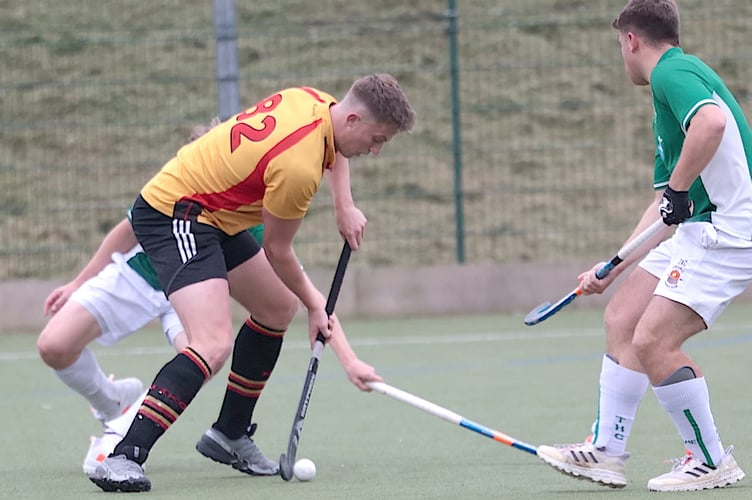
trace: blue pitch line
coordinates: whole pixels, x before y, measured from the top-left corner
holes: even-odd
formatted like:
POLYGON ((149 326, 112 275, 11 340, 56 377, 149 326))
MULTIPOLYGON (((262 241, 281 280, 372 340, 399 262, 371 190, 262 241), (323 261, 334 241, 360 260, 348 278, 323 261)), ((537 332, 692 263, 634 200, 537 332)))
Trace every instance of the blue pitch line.
POLYGON ((545 365, 572 363, 582 361, 597 360, 603 358, 603 352, 599 352, 597 353, 591 353, 563 356, 538 358, 534 358, 517 360, 512 360, 509 362, 509 366, 516 367, 527 367, 545 365))

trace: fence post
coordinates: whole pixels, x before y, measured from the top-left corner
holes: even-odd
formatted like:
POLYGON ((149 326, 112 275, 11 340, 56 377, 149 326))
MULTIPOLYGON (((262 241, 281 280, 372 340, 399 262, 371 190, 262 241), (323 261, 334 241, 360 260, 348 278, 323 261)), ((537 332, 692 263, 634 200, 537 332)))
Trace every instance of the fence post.
POLYGON ((235 0, 214 0, 213 7, 216 48, 217 105, 219 118, 223 121, 240 111, 239 82, 239 75, 237 49, 237 29, 235 0))
POLYGON ((448 22, 447 31, 449 42, 451 96, 452 129, 454 180, 455 222, 456 240, 456 258, 458 263, 465 263, 465 251, 464 228, 462 168, 461 133, 461 116, 459 90, 459 60, 457 40, 457 22, 458 12, 455 0, 448 0, 448 6, 445 16, 448 22))

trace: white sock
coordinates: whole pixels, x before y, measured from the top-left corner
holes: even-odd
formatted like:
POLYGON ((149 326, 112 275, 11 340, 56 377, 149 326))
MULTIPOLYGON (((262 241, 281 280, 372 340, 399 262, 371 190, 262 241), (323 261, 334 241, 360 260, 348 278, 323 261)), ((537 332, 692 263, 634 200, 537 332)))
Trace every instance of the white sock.
POLYGON ((604 355, 600 377, 600 388, 599 411, 594 430, 593 445, 600 448, 605 447, 606 453, 612 456, 623 455, 626 450, 626 445, 640 403, 646 392, 649 385, 649 379, 645 374, 622 367, 608 356, 604 355))
POLYGON ((131 425, 142 403, 148 392, 146 389, 142 394, 128 409, 126 412, 116 418, 105 423, 105 433, 113 433, 118 435, 124 437, 131 425))
POLYGON ((653 390, 662 407, 668 412, 684 442, 685 447, 697 458, 709 465, 718 465, 722 459, 724 451, 714 420, 710 407, 709 393, 705 378, 701 377, 664 386, 654 386, 653 390))
POLYGON ((79 358, 70 366, 61 370, 53 370, 59 379, 66 385, 84 397, 94 409, 102 415, 118 414, 119 408, 115 393, 114 385, 103 372, 92 352, 88 348, 84 348, 79 358))

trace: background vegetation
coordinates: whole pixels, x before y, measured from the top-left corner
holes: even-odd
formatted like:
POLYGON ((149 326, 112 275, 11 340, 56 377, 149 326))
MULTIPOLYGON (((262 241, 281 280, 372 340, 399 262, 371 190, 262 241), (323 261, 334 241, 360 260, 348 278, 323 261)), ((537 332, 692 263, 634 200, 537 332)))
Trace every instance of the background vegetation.
MULTIPOLYGON (((625 76, 610 22, 624 3, 620 0, 458 1, 461 150, 453 150, 451 83, 446 2, 433 0, 367 2, 335 0, 315 2, 282 0, 237 3, 242 100, 249 105, 281 87, 305 84, 342 96, 353 79, 368 72, 387 71, 399 77, 420 117, 414 133, 396 139, 379 157, 353 160, 353 187, 356 200, 369 218, 367 242, 353 266, 448 264, 457 261, 456 199, 461 193, 466 261, 471 263, 543 261, 610 254, 624 239, 651 197, 650 92, 632 86, 625 76), (462 159, 462 186, 455 185, 455 157, 462 159)), ((195 0, 72 0, 68 2, 0 0, 0 100, 0 279, 70 275, 84 263, 108 229, 121 219, 142 185, 185 141, 193 124, 208 122, 217 112, 211 3, 195 0)), ((752 4, 743 0, 682 0, 683 46, 716 67, 745 107, 750 107, 752 4)), ((327 194, 320 193, 295 244, 305 266, 333 266, 340 245, 327 194)))

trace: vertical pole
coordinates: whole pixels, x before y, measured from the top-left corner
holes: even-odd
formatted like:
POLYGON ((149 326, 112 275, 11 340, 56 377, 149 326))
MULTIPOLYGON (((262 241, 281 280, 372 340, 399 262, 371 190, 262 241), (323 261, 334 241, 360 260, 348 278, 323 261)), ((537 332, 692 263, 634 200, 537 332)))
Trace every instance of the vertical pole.
POLYGON ((455 222, 456 238, 456 258, 458 263, 465 263, 465 256, 464 225, 463 202, 462 165, 460 109, 459 84, 459 60, 457 40, 457 21, 458 13, 455 0, 448 0, 448 6, 445 16, 448 22, 448 28, 450 67, 452 124, 454 179, 455 222))
POLYGON ((237 49, 237 34, 235 0, 214 0, 213 5, 215 38, 216 42, 216 68, 217 90, 217 104, 218 116, 223 121, 240 111, 239 82, 239 75, 237 49))

